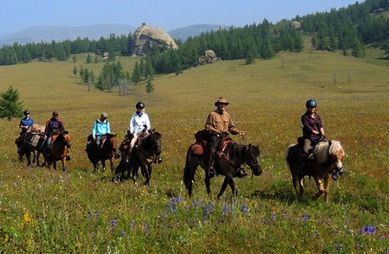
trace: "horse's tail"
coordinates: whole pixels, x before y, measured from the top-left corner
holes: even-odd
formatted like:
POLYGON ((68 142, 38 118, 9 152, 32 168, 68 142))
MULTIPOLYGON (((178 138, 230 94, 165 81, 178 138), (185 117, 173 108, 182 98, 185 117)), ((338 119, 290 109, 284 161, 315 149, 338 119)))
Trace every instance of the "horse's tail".
POLYGON ((293 144, 289 145, 289 146, 286 151, 286 161, 289 166, 290 164, 290 163, 297 160, 298 159, 297 155, 298 157, 298 149, 296 153, 296 148, 294 148, 298 145, 297 144, 293 144))
POLYGON ((187 152, 185 169, 184 170, 183 180, 189 195, 192 195, 192 190, 194 179, 195 174, 197 166, 193 166, 190 160, 194 158, 190 156, 191 147, 193 146, 190 146, 187 152))

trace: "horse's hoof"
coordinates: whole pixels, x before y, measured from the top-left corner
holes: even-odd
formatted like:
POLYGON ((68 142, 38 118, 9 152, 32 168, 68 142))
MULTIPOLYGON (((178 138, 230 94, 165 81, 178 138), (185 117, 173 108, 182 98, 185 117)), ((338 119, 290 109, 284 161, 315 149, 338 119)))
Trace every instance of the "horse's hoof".
POLYGON ((63 172, 65 172, 67 168, 65 167, 63 167, 63 172))

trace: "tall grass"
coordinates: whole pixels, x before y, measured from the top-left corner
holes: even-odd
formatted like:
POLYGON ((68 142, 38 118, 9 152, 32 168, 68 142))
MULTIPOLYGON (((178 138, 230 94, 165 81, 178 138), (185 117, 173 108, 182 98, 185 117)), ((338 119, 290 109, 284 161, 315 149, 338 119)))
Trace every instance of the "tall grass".
MULTIPOLYGON (((137 86, 128 97, 93 90, 88 93, 86 86, 75 85, 72 73, 74 62, 34 63, 0 67, 0 91, 11 85, 19 90, 26 109, 30 110, 36 122, 42 124, 57 109, 72 137, 71 159, 66 173, 45 168, 30 167, 18 162, 14 140, 18 135, 18 119, 1 120, 0 139, 0 252, 83 252, 131 253, 158 252, 199 253, 203 252, 262 253, 384 253, 388 251, 388 194, 389 134, 388 68, 387 61, 371 58, 367 60, 345 57, 331 52, 282 53, 287 63, 283 69, 281 57, 267 61, 257 60, 255 64, 245 66, 244 61, 225 61, 185 71, 183 75, 157 76, 154 81, 155 93, 147 94, 143 83, 137 86), (194 198, 188 198, 182 179, 186 149, 194 140, 194 133, 203 127, 207 114, 214 109, 213 103, 221 95, 230 101, 228 108, 238 128, 247 131, 247 139, 234 138, 239 143, 248 142, 261 145, 263 173, 260 177, 237 179, 238 196, 233 198, 229 189, 219 201, 215 196, 221 186, 222 176, 212 180, 212 195, 208 198, 203 182, 204 173, 199 168, 194 189, 194 198), (103 111, 108 113, 112 131, 123 138, 138 99, 144 101, 153 126, 163 133, 163 163, 154 167, 150 187, 143 186, 142 181, 118 183, 111 181, 112 176, 109 170, 95 175, 84 150, 93 122, 103 111), (296 200, 289 172, 285 165, 285 150, 301 133, 299 118, 304 112, 304 102, 310 98, 315 98, 319 104, 318 110, 323 119, 327 136, 331 139, 341 140, 347 154, 345 174, 337 183, 331 181, 330 202, 325 204, 323 197, 315 201, 312 197, 317 191, 313 180, 305 179, 306 193, 301 200, 296 200), (334 85, 334 73, 338 81, 334 85)), ((130 71, 136 58, 122 58, 122 63, 130 71)), ((102 63, 92 65, 96 74, 102 63)))

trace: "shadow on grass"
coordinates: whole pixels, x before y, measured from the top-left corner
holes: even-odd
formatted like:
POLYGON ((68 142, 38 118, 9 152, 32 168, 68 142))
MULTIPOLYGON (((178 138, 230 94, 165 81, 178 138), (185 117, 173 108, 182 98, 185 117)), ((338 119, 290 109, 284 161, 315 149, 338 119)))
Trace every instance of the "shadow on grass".
POLYGON ((292 184, 290 180, 283 180, 275 182, 274 183, 261 190, 256 190, 252 193, 251 197, 254 198, 259 198, 267 200, 277 200, 285 202, 289 204, 290 204, 297 201, 304 202, 305 199, 301 199, 301 200, 296 197, 292 184))

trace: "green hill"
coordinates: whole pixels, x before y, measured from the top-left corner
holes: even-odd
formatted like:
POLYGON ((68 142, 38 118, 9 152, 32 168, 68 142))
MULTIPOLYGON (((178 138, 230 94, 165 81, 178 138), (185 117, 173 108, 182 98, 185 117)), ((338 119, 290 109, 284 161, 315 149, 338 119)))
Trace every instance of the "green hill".
MULTIPOLYGON (((381 60, 383 53, 376 49, 368 49, 366 58, 345 57, 338 53, 319 51, 295 53, 281 52, 273 60, 257 60, 254 64, 246 65, 244 60, 225 61, 186 70, 182 75, 158 75, 153 81, 155 92, 147 94, 143 82, 133 88, 129 96, 119 96, 116 92, 106 93, 95 90, 88 92, 86 85, 75 85, 72 72, 74 65, 93 69, 96 75, 104 63, 85 65, 85 55, 78 55, 78 63, 54 61, 49 63, 37 62, 0 67, 0 91, 4 91, 11 85, 19 90, 24 106, 41 125, 57 109, 72 137, 71 159, 66 173, 45 168, 27 167, 18 161, 14 140, 18 135, 18 119, 0 121, 0 198, 0 250, 7 252, 106 252, 158 252, 199 253, 203 252, 262 253, 343 252, 385 252, 387 247, 388 227, 388 192, 389 138, 388 61, 381 60), (247 132, 246 141, 234 136, 236 142, 260 144, 263 173, 260 177, 237 179, 235 184, 240 194, 232 199, 229 189, 222 200, 216 200, 215 196, 221 186, 223 176, 212 180, 213 195, 207 197, 203 181, 203 171, 199 168, 193 198, 188 198, 182 180, 186 149, 194 140, 194 133, 204 127, 205 118, 214 108, 213 104, 220 95, 226 97, 230 103, 227 109, 232 116, 237 127, 247 132), (121 183, 110 182, 112 176, 109 170, 94 174, 85 152, 86 138, 101 112, 108 112, 112 130, 122 140, 138 100, 144 101, 153 126, 163 133, 163 164, 154 166, 150 187, 142 186, 142 176, 135 185, 132 181, 121 183), (285 150, 301 134, 300 117, 304 112, 305 101, 310 98, 316 98, 328 138, 342 141, 347 155, 345 159, 345 174, 338 183, 331 182, 330 201, 327 205, 323 199, 314 200, 310 197, 317 192, 314 181, 306 178, 306 194, 300 201, 295 198, 290 175, 285 165, 285 150)), ((131 71, 137 58, 121 57, 121 61, 125 69, 131 71)))

